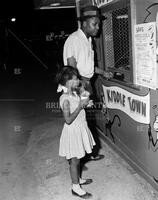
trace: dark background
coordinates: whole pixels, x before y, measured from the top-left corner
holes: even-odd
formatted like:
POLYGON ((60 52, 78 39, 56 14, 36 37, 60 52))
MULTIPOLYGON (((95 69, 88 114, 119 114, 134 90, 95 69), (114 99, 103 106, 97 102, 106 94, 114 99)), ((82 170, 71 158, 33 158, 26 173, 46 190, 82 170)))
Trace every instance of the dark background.
POLYGON ((15 76, 15 70, 20 69, 19 77, 24 78, 28 78, 42 76, 48 76, 55 75, 60 66, 63 64, 62 53, 63 49, 63 45, 68 35, 72 32, 77 29, 76 12, 75 8, 58 9, 36 10, 34 6, 34 2, 32 0, 28 0, 22 1, 16 0, 12 1, 3 2, 0 8, 0 41, 1 45, 0 50, 0 73, 4 78, 4 74, 10 77, 15 76), (51 34, 54 34, 51 36, 51 40, 47 41, 45 38, 51 34), (12 17, 16 18, 15 22, 10 21, 12 17))

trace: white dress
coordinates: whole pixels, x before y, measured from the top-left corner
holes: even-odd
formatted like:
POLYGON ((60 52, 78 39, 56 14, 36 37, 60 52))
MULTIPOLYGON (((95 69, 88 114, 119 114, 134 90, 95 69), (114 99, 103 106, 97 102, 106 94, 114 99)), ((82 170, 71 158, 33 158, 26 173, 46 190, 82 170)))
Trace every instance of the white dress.
MULTIPOLYGON (((65 159, 70 159, 74 157, 76 157, 79 159, 85 156, 85 152, 87 153, 91 153, 92 151, 92 149, 95 144, 95 142, 91 132, 89 128, 88 127, 86 119, 86 114, 84 109, 83 108, 73 122, 69 125, 65 123, 61 134, 59 148, 59 156, 62 156, 67 158, 65 159)), ((74 95, 62 94, 60 98, 60 106, 62 110, 64 100, 66 100, 67 99, 70 103, 70 112, 72 113, 78 106, 80 98, 78 95, 74 95)))

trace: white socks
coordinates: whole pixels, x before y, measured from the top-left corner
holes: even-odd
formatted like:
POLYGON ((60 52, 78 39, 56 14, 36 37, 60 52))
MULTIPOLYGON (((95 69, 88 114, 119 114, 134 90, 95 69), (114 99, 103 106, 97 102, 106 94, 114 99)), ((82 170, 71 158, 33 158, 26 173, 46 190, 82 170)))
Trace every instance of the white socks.
POLYGON ((73 191, 80 195, 83 195, 87 193, 81 188, 79 184, 72 184, 72 187, 73 191))
POLYGON ((81 178, 79 178, 79 183, 82 184, 86 182, 86 180, 81 178))

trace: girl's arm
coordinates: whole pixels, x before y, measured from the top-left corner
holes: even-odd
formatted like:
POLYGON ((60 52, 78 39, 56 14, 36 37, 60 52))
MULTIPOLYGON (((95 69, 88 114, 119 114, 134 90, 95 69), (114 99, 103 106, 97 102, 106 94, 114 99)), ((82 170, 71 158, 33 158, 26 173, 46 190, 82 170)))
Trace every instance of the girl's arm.
POLYGON ((84 107, 84 106, 88 104, 89 99, 84 99, 86 100, 81 100, 78 106, 73 113, 70 113, 70 104, 68 100, 65 100, 63 103, 63 108, 62 108, 65 121, 69 126, 74 120, 75 120, 79 113, 84 107))

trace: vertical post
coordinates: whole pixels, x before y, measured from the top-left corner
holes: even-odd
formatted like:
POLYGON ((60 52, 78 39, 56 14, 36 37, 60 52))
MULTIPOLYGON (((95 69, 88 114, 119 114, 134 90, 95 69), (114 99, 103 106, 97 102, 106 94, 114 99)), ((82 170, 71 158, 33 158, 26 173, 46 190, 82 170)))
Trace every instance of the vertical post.
MULTIPOLYGON (((80 16, 80 0, 76 0, 76 8, 77 18, 78 20, 80 16)), ((78 21, 78 28, 82 27, 81 26, 79 19, 78 21)))

